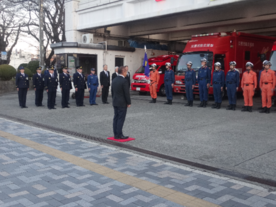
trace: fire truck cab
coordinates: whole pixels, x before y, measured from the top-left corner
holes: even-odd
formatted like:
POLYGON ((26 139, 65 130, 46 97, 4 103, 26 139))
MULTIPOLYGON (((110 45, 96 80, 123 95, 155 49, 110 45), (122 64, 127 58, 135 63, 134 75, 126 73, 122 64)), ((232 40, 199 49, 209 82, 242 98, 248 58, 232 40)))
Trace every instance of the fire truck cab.
MULTIPOLYGON (((160 75, 160 79, 158 85, 157 91, 160 95, 164 96, 166 95, 165 91, 164 82, 164 76, 166 68, 165 64, 168 62, 172 63, 172 69, 175 71, 179 56, 177 55, 163 55, 161 56, 154 57, 148 59, 149 65, 150 67, 154 62, 157 66, 157 71, 158 71, 160 75)), ((135 73, 133 76, 133 82, 131 85, 131 90, 134 91, 138 91, 142 93, 150 92, 149 85, 150 82, 148 77, 144 74, 145 69, 142 65, 135 73)))
MULTIPOLYGON (((175 74, 175 80, 174 93, 186 93, 185 88, 185 72, 187 69, 186 63, 191 60, 193 64, 192 68, 196 71, 196 78, 198 76, 197 72, 201 66, 200 60, 203 58, 207 58, 207 64, 213 74, 215 62, 220 62, 222 66, 221 69, 227 74, 228 70, 230 70, 229 61, 236 61, 237 65, 236 67, 240 73, 240 78, 245 69, 245 64, 249 61, 254 64, 254 71, 258 74, 262 67, 262 61, 270 57, 271 49, 276 38, 251 34, 231 32, 233 33, 214 33, 202 35, 193 35, 191 40, 187 44, 182 54, 179 58, 175 74)), ((195 85, 194 94, 199 94, 198 84, 195 85)), ((208 94, 213 94, 212 83, 208 94)), ((241 91, 240 86, 238 91, 241 91)))

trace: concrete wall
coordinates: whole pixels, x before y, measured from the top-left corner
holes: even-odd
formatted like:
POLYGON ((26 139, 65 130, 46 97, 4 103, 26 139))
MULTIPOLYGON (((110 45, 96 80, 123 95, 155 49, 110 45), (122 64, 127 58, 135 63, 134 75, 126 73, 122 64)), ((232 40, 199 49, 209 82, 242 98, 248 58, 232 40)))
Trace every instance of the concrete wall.
MULTIPOLYGON (((15 84, 15 79, 13 79, 9 81, 1 81, 0 79, 0 94, 9 93, 9 92, 13 92, 17 91, 15 84)), ((31 81, 30 79, 29 84, 30 82, 30 88, 28 89, 33 89, 32 79, 31 81)))

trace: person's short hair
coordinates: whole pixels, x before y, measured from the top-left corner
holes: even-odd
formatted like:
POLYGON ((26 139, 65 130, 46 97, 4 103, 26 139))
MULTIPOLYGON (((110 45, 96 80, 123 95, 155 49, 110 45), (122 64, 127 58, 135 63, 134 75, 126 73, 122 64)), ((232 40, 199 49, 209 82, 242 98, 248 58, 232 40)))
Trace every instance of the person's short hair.
POLYGON ((118 73, 119 74, 123 74, 123 73, 125 69, 124 65, 123 67, 122 65, 120 68, 119 66, 118 73))
POLYGON ((104 63, 103 68, 108 65, 106 63, 105 65, 104 63))
POLYGON ((120 68, 117 66, 115 66, 115 69, 120 68))
POLYGON ((126 65, 123 67, 128 67, 128 65, 126 65))

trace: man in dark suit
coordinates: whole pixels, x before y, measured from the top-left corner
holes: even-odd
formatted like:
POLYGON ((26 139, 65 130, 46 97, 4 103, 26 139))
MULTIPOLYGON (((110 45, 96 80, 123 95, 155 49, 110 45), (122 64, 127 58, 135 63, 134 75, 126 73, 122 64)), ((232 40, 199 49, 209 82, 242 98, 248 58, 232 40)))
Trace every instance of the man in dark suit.
POLYGON ((103 70, 100 74, 100 82, 102 89, 102 100, 103 104, 108 104, 107 100, 109 91, 110 81, 110 74, 108 70, 107 72, 108 66, 106 65, 103 66, 103 70))
POLYGON ((54 72, 54 67, 50 67, 52 68, 49 68, 49 74, 45 76, 44 81, 45 79, 45 88, 47 92, 48 96, 48 101, 47 103, 48 109, 57 109, 53 106, 55 105, 56 94, 58 83, 57 77, 55 77, 54 72))
POLYGON ((131 83, 130 78, 131 80, 129 69, 128 71, 128 66, 126 65, 125 67, 127 71, 127 73, 126 77, 125 77, 128 82, 129 86, 130 89, 131 83))
POLYGON ((62 93, 62 98, 61 102, 62 108, 71 108, 68 105, 69 98, 70 94, 70 89, 72 89, 71 79, 70 76, 67 71, 68 70, 67 67, 64 67, 63 69, 63 73, 60 73, 59 77, 61 93, 62 93))
POLYGON ((84 75, 82 73, 82 66, 78 66, 77 68, 77 72, 73 75, 73 79, 75 90, 75 94, 77 108, 78 107, 86 106, 83 104, 84 98, 84 90, 87 88, 84 75))
POLYGON ((29 82, 28 75, 23 72, 25 71, 23 66, 20 66, 19 71, 20 69, 20 73, 17 73, 16 76, 16 87, 18 92, 19 104, 21 108, 29 108, 26 105, 26 100, 27 92, 29 88, 29 82))
POLYGON ((112 75, 112 82, 118 75, 118 68, 120 67, 116 66, 115 69, 115 71, 112 75))
POLYGON ((33 75, 33 85, 35 92, 35 104, 37 107, 42 106, 43 106, 42 104, 44 88, 44 78, 41 73, 42 68, 40 67, 37 68, 37 73, 33 75))
POLYGON ((118 70, 118 76, 114 80, 112 83, 112 88, 114 113, 113 126, 114 138, 117 139, 127 139, 128 137, 129 136, 124 136, 122 130, 124 123, 127 111, 127 108, 131 106, 131 102, 128 84, 127 80, 124 78, 127 76, 127 72, 125 68, 126 67, 120 67, 118 70))

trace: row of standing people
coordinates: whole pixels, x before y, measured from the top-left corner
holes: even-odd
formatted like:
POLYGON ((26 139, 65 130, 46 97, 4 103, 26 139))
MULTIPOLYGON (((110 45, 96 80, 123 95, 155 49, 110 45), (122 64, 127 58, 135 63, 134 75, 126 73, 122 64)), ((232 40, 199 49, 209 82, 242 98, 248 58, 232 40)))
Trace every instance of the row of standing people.
MULTIPOLYGON (((219 62, 215 63, 215 70, 212 79, 213 91, 215 102, 212 106, 212 108, 221 109, 222 97, 224 86, 226 87, 229 104, 226 110, 236 110, 236 94, 238 90, 240 82, 240 76, 239 71, 235 68, 237 64, 235 61, 230 61, 230 69, 227 73, 226 78, 224 72, 221 68, 221 64, 219 62)), ((262 94, 262 107, 260 113, 270 113, 270 109, 272 105, 272 98, 276 83, 275 72, 270 69, 271 63, 267 60, 263 62, 263 70, 260 71, 259 78, 259 83, 262 94)), ((252 112, 253 98, 257 85, 257 74, 252 70, 254 66, 252 62, 246 62, 246 71, 242 74, 241 87, 243 91, 244 100, 244 104, 242 111, 252 112)), ((207 66, 207 61, 204 57, 201 61, 201 67, 198 71, 198 82, 200 101, 199 107, 206 107, 208 99, 211 80, 211 71, 207 66)), ((189 60, 187 63, 187 70, 185 73, 185 81, 186 95, 188 102, 185 106, 193 107, 193 91, 196 84, 196 74, 192 67, 193 63, 189 60)), ((172 104, 172 90, 174 83, 174 72, 170 69, 171 65, 170 63, 166 63, 166 69, 164 78, 167 101, 165 104, 172 104)), ((150 92, 152 99, 151 103, 156 103, 157 95, 156 90, 160 77, 158 71, 156 71, 156 64, 153 64, 150 74, 150 92)))
MULTIPOLYGON (((35 105, 38 107, 42 106, 44 90, 48 91, 47 92, 48 98, 47 105, 49 109, 55 109, 56 101, 56 94, 59 81, 62 96, 61 104, 62 108, 69 108, 70 89, 72 89, 71 78, 66 67, 62 68, 63 72, 59 74, 59 80, 57 70, 52 67, 45 71, 43 76, 41 72, 41 67, 37 67, 37 73, 33 75, 33 85, 35 92, 35 105)), ((78 65, 77 71, 73 76, 73 82, 75 89, 76 106, 81 107, 86 105, 83 104, 84 96, 84 90, 88 87, 90 95, 89 101, 91 105, 97 105, 96 100, 96 96, 99 84, 98 76, 95 74, 95 70, 93 67, 91 70, 91 74, 87 78, 87 83, 85 77, 82 72, 82 67, 78 65)), ((19 104, 20 108, 28 108, 26 105, 26 100, 27 92, 29 88, 29 78, 25 71, 23 66, 19 68, 20 72, 16 76, 16 87, 18 92, 19 104)), ((100 74, 100 78, 102 93, 102 100, 103 104, 108 104, 107 99, 109 90, 110 82, 110 78, 109 71, 107 71, 107 65, 104 65, 103 70, 100 74)), ((128 71, 126 79, 130 85, 130 74, 128 71)), ((112 80, 119 74, 115 71, 112 77, 112 80)), ((127 66, 125 66, 127 69, 128 70, 127 66)))

